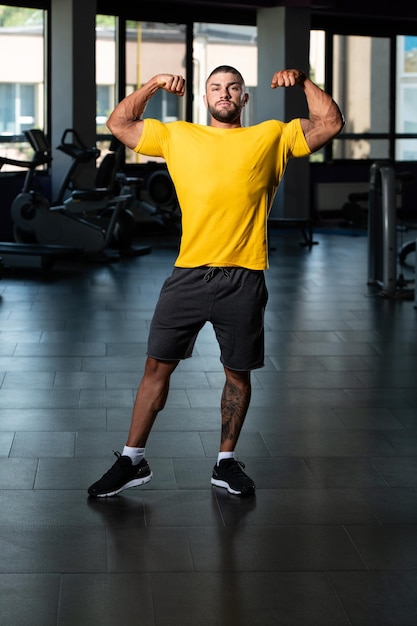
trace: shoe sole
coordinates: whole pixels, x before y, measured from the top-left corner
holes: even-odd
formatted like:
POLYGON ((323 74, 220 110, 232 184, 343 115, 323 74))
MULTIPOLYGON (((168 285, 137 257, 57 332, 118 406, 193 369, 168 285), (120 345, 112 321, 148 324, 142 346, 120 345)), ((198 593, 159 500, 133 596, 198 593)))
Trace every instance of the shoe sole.
POLYGON ((226 488, 228 492, 234 495, 236 495, 245 496, 254 494, 255 491, 255 487, 249 490, 243 491, 239 491, 232 489, 228 483, 219 479, 211 478, 211 484, 216 486, 219 487, 226 488))
POLYGON ((153 477, 152 471, 150 474, 144 477, 136 479, 131 480, 122 486, 118 489, 113 491, 99 494, 89 494, 95 497, 102 498, 107 497, 111 497, 116 495, 126 489, 139 486, 148 483, 153 477))

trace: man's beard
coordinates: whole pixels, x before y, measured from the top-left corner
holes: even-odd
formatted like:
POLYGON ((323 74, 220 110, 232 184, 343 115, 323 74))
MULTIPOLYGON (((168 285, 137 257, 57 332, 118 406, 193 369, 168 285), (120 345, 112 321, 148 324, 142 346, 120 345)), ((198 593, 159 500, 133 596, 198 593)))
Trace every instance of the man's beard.
POLYGON ((241 111, 241 107, 236 107, 238 106, 232 103, 232 107, 224 108, 220 109, 220 110, 210 106, 208 108, 210 114, 216 121, 226 123, 231 123, 235 122, 240 119, 241 111))

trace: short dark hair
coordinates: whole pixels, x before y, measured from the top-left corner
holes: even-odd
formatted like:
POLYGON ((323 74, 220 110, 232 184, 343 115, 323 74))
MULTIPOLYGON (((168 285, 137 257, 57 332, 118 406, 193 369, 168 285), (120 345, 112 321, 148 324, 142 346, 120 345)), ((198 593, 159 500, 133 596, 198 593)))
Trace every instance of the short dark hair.
POLYGON ((230 73, 236 76, 243 85, 244 85, 244 80, 242 74, 235 68, 231 66, 227 65, 223 65, 216 67, 210 74, 207 79, 206 84, 210 78, 214 75, 220 73, 230 73))

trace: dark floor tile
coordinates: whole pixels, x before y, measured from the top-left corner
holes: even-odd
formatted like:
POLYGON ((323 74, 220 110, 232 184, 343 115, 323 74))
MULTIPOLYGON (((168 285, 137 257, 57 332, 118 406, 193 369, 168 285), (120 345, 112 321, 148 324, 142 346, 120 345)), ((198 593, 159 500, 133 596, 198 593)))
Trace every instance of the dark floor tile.
POLYGON ((353 388, 362 387, 363 385, 356 375, 347 372, 327 371, 305 371, 303 372, 257 372, 256 377, 263 388, 279 388, 286 389, 291 388, 314 389, 325 388, 323 389, 340 388, 353 388))
MULTIPOLYGON (((328 457, 314 458, 308 457, 305 461, 315 480, 317 486, 328 488, 352 488, 387 487, 387 481, 384 475, 372 461, 364 457, 328 457)), ((392 457, 386 457, 389 462, 392 457)))
POLYGON ((9 454, 13 443, 14 433, 10 432, 0 432, 0 456, 5 456, 6 458, 9 454))
POLYGON ((207 490, 210 486, 210 481, 213 467, 216 461, 216 458, 188 459, 173 459, 173 465, 177 484, 179 489, 203 489, 207 490))
POLYGON ((212 497, 211 488, 208 484, 208 490, 185 490, 177 491, 149 490, 143 491, 143 501, 145 506, 146 524, 150 527, 172 527, 207 526, 205 525, 223 526, 223 522, 221 518, 216 500, 212 497))
POLYGON ((20 489, 32 489, 34 485, 36 472, 38 463, 38 460, 34 458, 25 459, 5 458, 0 458, 0 490, 7 489, 11 490, 20 489))
POLYGON ((318 357, 321 356, 366 356, 375 354, 376 351, 370 344, 361 342, 355 342, 348 343, 340 341, 331 343, 327 342, 299 342, 287 343, 285 346, 288 354, 295 355, 309 355, 318 357))
POLYGON ((225 528, 220 526, 212 527, 188 528, 188 534, 196 572, 266 572, 342 570, 362 570, 366 567, 353 544, 341 526, 318 526, 310 525, 274 526, 236 525, 225 528))
POLYGON ((56 371, 77 371, 81 369, 81 365, 82 359, 79 357, 59 356, 55 357, 47 356, 43 357, 29 356, 21 357, 13 356, 12 358, 8 357, 0 357, 0 370, 11 371, 15 371, 19 372, 23 371, 28 373, 41 371, 45 372, 56 371))
POLYGON ((103 472, 116 462, 112 451, 121 451, 126 442, 127 434, 127 430, 119 431, 96 431, 83 431, 77 433, 75 448, 75 457, 86 457, 90 458, 97 457, 104 457, 103 464, 103 472), (107 456, 108 461, 105 460, 107 456))
POLYGON ((43 356, 50 357, 99 356, 105 356, 105 343, 77 342, 66 342, 62 343, 54 342, 26 343, 18 342, 14 356, 18 357, 27 356, 36 357, 43 356))
POLYGON ((220 574, 204 573, 192 574, 152 574, 151 579, 155 608, 155 626, 171 626, 176 623, 185 626, 194 626, 198 623, 202 626, 222 625, 245 626, 270 626, 274 624, 285 626, 348 626, 348 621, 336 599, 324 575, 317 573, 253 573, 249 572, 235 573, 220 574))
POLYGON ((132 390, 98 389, 81 389, 80 392, 79 404, 81 408, 96 408, 119 407, 132 407, 134 398, 132 390))
POLYGON ((20 409, 8 408, 0 409, 0 431, 8 430, 33 432, 38 431, 50 431, 57 432, 61 431, 65 432, 85 430, 96 430, 98 431, 106 429, 106 408, 99 409, 63 408, 52 409, 50 408, 39 408, 33 407, 31 408, 20 409))
MULTIPOLYGON (((259 482, 256 498, 256 505, 251 515, 245 518, 245 524, 253 526, 302 524, 308 525, 343 524, 368 524, 377 523, 377 518, 365 499, 357 490, 351 489, 265 489, 259 488, 259 482)), ((229 498, 220 501, 222 515, 226 525, 236 524, 234 498, 229 498)))
MULTIPOLYGON (((91 506, 96 501, 88 499, 87 484, 84 490, 67 491, 63 494, 61 490, 29 490, 25 491, 21 490, 15 492, 4 490, 0 491, 0 526, 12 528, 14 523, 25 526, 27 525, 46 528, 51 527, 75 527, 81 535, 86 527, 102 526, 109 523, 102 513, 103 509, 105 515, 108 511, 113 523, 133 523, 137 525, 144 524, 144 510, 140 492, 129 500, 120 498, 108 499, 109 504, 107 509, 91 506), (117 516, 121 516, 119 522, 117 516)), ((98 502, 103 502, 100 498, 98 502)))
POLYGON ((0 611, 0 622, 5 626, 18 626, 28 624, 32 626, 56 626, 60 589, 60 574, 18 574, 12 573, 10 574, 0 574, 0 588, 1 592, 0 611))
POLYGON ((383 408, 377 408, 370 407, 366 408, 342 409, 335 409, 336 414, 345 427, 349 429, 375 430, 394 429, 401 430, 403 426, 392 414, 390 410, 383 408))
MULTIPOLYGON (((35 490, 59 490, 63 491, 72 490, 86 490, 89 485, 100 477, 104 473, 105 469, 102 459, 94 457, 92 458, 40 458, 37 467, 35 485, 35 490)), ((111 464, 117 459, 113 458, 111 464)))
POLYGON ((390 487, 417 487, 417 457, 410 457, 390 458, 386 457, 373 459, 373 463, 390 487))
POLYGON ((54 388, 85 389, 104 389, 106 381, 104 373, 96 372, 57 372, 55 376, 54 383, 54 388))
POLYGON ((65 574, 62 578, 62 585, 58 615, 56 626, 114 626, 118 624, 130 624, 133 615, 138 623, 148 626, 155 626, 150 580, 149 576, 142 572, 134 573, 127 573, 113 574, 105 573, 65 574))
POLYGON ((283 433, 278 434, 270 432, 263 432, 262 434, 271 456, 325 456, 329 457, 342 456, 366 457, 372 449, 372 454, 383 456, 398 456, 398 451, 382 433, 368 431, 336 431, 334 432, 315 432, 283 433))
MULTIPOLYGON (((149 459, 159 457, 178 458, 189 457, 204 458, 204 447, 199 433, 195 432, 165 431, 159 430, 152 433, 147 443, 146 449, 149 459)), ((214 449, 217 453, 218 446, 214 449)))
POLYGON ((15 457, 73 457, 75 446, 75 432, 55 432, 47 431, 25 432, 21 431, 16 433, 11 450, 10 456, 15 457))
POLYGON ((0 623, 69 626, 113 625, 138 619, 147 626, 205 625, 354 626, 415 626, 416 502, 417 363, 416 312, 411 302, 386 301, 366 285, 367 238, 316 234, 320 244, 311 250, 298 247, 299 232, 272 233, 270 267, 266 275, 270 296, 266 313, 265 367, 253 372, 252 400, 237 451, 258 488, 254 498, 241 499, 209 484, 220 441, 220 401, 225 375, 210 323, 199 334, 193 358, 180 363, 172 378, 168 402, 155 424, 145 452, 155 476, 149 483, 111 498, 88 499, 87 487, 110 468, 126 440, 135 392, 144 368, 148 328, 161 285, 171 271, 179 241, 155 237, 151 255, 121 260, 115 264, 55 268, 48 276, 31 267, 1 278, 0 322, 0 623))
POLYGON ((403 408, 412 408, 417 406, 417 391, 416 387, 400 389, 390 388, 385 388, 382 386, 378 388, 352 389, 346 389, 346 394, 357 407, 378 407, 391 409, 392 407, 403 408))
POLYGON ((134 572, 138 573, 157 572, 193 572, 193 563, 185 528, 157 528, 153 527, 117 528, 112 527, 108 532, 107 547, 107 566, 109 572, 134 572))
POLYGON ((392 445, 398 452, 402 456, 417 456, 417 430, 401 430, 399 431, 386 431, 385 435, 392 445))
POLYGON ((397 524, 395 525, 351 526, 347 527, 347 531, 368 569, 382 571, 386 570, 409 571, 417 569, 417 525, 411 525, 397 524))
POLYGON ((393 489, 388 487, 386 488, 362 489, 361 494, 374 512, 378 519, 384 524, 402 523, 407 524, 417 524, 417 488, 399 488, 393 489))
MULTIPOLYGON (((197 411, 193 408, 188 407, 186 408, 168 407, 160 412, 154 425, 154 430, 159 431, 177 431, 182 432, 197 431, 213 431, 220 433, 221 422, 220 405, 215 407, 208 407, 202 408, 197 411)), ((111 412, 108 417, 111 419, 111 412)))
POLYGON ((11 389, 20 390, 20 389, 53 388, 55 376, 54 372, 29 372, 7 372, 1 386, 2 389, 11 389))
POLYGON ((352 626, 410 626, 417 623, 417 578, 415 572, 330 572, 329 578, 349 619, 352 626))
POLYGON ((346 428, 339 419, 335 411, 327 407, 312 407, 307 410, 282 408, 278 405, 275 409, 267 408, 250 408, 245 421, 244 431, 260 431, 280 433, 287 431, 327 431, 343 430, 346 428))
MULTIPOLYGON (((310 371, 308 372, 317 371, 323 371, 324 367, 316 357, 312 356, 301 357, 284 355, 282 356, 270 356, 271 360, 277 371, 310 371)), ((257 372, 255 372, 253 376, 257 377, 257 372)))
POLYGON ((328 371, 352 371, 354 372, 371 369, 371 367, 363 356, 348 356, 344 355, 342 356, 320 356, 316 358, 321 367, 328 371))
POLYGON ((71 390, 67 389, 59 390, 47 388, 43 389, 30 389, 30 393, 16 393, 16 389, 0 389, 0 409, 12 409, 16 410, 23 409, 30 409, 34 407, 53 408, 78 408, 79 404, 79 395, 80 393, 78 389, 71 390))
POLYGON ((391 411, 397 420, 406 428, 413 429, 417 429, 417 404, 415 407, 407 408, 402 408, 392 407, 391 411))
POLYGON ((256 484, 258 489, 292 489, 296 488, 300 489, 315 488, 320 486, 316 480, 304 459, 292 458, 274 458, 270 457, 258 458, 247 457, 245 465, 245 471, 249 474, 256 484))
POLYGON ((267 409, 277 406, 283 410, 302 411, 306 412, 310 410, 327 409, 337 407, 351 407, 355 406, 354 401, 349 397, 348 392, 353 390, 331 389, 303 389, 302 387, 297 389, 285 389, 280 388, 256 389, 252 389, 251 408, 256 409, 260 408, 267 409))
POLYGON ((383 371, 358 371, 355 374, 364 387, 371 388, 380 388, 401 389, 408 388, 415 389, 416 384, 415 373, 414 371, 394 371, 392 367, 383 371))
POLYGON ((1 528, 0 543, 2 557, 0 561, 0 573, 29 574, 74 572, 102 572, 106 571, 105 540, 104 529, 84 527, 82 532, 77 528, 45 526, 41 527, 35 526, 33 521, 29 518, 20 518, 22 525, 15 524, 1 528))

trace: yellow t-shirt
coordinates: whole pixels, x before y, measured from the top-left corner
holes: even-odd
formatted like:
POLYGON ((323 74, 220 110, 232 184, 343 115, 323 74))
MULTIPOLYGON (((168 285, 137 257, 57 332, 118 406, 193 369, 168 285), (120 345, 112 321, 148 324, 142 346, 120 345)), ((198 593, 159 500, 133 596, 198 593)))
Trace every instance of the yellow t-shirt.
POLYGON ((258 270, 266 269, 268 265, 267 220, 275 194, 289 158, 306 156, 311 153, 304 136, 299 118, 286 123, 275 120, 266 121, 254 126, 234 129, 223 129, 180 121, 165 124, 157 120, 146 118, 144 122, 144 130, 135 151, 144 155, 164 158, 175 187, 182 214, 182 232, 180 250, 175 263, 176 267, 221 266, 237 266, 258 270))

